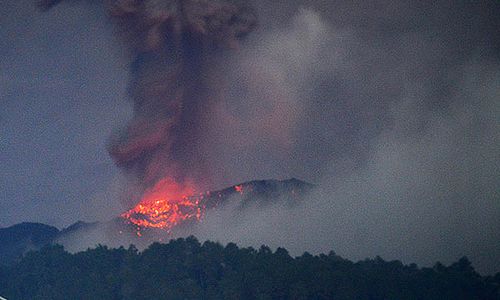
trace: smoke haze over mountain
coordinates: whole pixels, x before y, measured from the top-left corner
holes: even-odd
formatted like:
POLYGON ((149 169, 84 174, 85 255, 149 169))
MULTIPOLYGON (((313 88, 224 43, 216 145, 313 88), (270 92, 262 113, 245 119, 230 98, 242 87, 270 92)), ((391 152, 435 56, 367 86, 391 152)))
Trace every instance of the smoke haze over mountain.
MULTIPOLYGON (((211 183, 210 169, 206 165, 199 141, 204 135, 203 129, 210 116, 210 107, 218 100, 217 93, 222 87, 216 76, 216 57, 226 55, 227 49, 238 47, 240 40, 253 30, 256 24, 256 17, 253 11, 232 1, 221 1, 167 0, 163 1, 104 1, 108 15, 115 24, 131 57, 131 75, 128 92, 133 104, 133 118, 111 140, 108 150, 117 165, 126 171, 133 181, 128 184, 137 186, 140 194, 129 196, 128 205, 134 205, 144 190, 152 186, 166 176, 180 182, 193 181, 201 188, 211 183)), ((61 1, 43 1, 38 3, 45 11, 61 1)))
MULTIPOLYGON (((259 25, 234 51, 222 50, 203 58, 203 83, 216 88, 200 92, 204 101, 196 126, 190 128, 179 148, 185 162, 207 176, 207 188, 215 189, 252 179, 297 177, 317 184, 320 188, 301 205, 292 209, 276 206, 263 211, 257 208, 238 215, 230 206, 209 216, 195 231, 198 237, 256 246, 263 243, 289 248, 293 254, 334 250, 342 256, 353 259, 379 255, 384 258, 430 264, 438 260, 450 262, 466 254, 481 272, 500 271, 500 159, 498 150, 500 143, 500 40, 496 31, 500 26, 498 2, 434 1, 307 1, 271 1, 255 0, 246 2, 255 10, 259 25), (186 150, 195 143, 193 153, 186 150)), ((129 67, 137 50, 125 50, 100 1, 66 1, 44 13, 37 12, 30 0, 7 3, 0 16, 0 82, 0 146, 3 168, 0 179, 2 190, 0 207, 4 226, 29 219, 67 226, 74 219, 104 219, 123 211, 123 184, 106 151, 109 134, 129 120, 133 106, 125 101, 127 80, 134 86, 134 74, 127 79, 129 67)), ((160 80, 161 71, 150 79, 160 80)))

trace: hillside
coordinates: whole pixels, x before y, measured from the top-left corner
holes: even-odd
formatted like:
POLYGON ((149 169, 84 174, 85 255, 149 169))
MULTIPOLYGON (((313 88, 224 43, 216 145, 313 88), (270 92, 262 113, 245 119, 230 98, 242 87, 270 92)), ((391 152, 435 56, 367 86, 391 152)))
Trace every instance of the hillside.
MULTIPOLYGON (((132 243, 144 247, 156 240, 160 236, 168 238, 168 233, 160 229, 139 228, 120 216, 105 222, 96 222, 90 223, 79 221, 61 230, 49 225, 34 223, 22 223, 6 228, 0 228, 0 265, 9 264, 19 259, 26 251, 39 249, 45 245, 59 243, 65 244, 68 240, 77 239, 84 239, 98 231, 105 235, 112 236, 119 244, 128 245, 132 243), (140 229, 141 235, 137 235, 140 229)), ((220 190, 207 192, 201 200, 208 215, 211 210, 219 208, 231 202, 239 203, 239 209, 243 209, 250 204, 265 205, 271 202, 288 201, 288 205, 294 205, 297 201, 301 201, 304 195, 312 189, 313 185, 297 179, 292 178, 287 180, 259 180, 246 182, 220 190)), ((183 224, 177 224, 185 228, 198 220, 187 219, 183 224)))
POLYGON ((31 223, 25 222, 6 228, 0 228, 0 264, 6 264, 20 257, 24 253, 29 250, 36 250, 43 246, 52 242, 61 232, 56 228, 48 225, 37 223, 31 223))

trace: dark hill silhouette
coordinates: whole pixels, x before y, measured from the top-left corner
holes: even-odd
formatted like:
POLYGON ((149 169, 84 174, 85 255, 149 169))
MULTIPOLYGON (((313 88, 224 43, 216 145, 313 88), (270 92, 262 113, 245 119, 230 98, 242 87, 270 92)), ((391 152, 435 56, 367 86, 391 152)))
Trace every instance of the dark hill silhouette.
MULTIPOLYGON (((137 235, 137 228, 122 218, 118 217, 106 222, 94 222, 90 223, 79 221, 61 230, 51 226, 37 223, 23 223, 0 229, 0 264, 9 264, 19 259, 25 253, 30 250, 36 250, 48 244, 63 242, 77 232, 82 236, 94 230, 103 230, 112 235, 122 234, 124 243, 128 245, 131 241, 136 244, 146 246, 159 236, 164 236, 165 232, 158 229, 143 229, 141 239, 137 235)), ((207 213, 232 201, 240 202, 240 209, 251 203, 261 205, 265 205, 271 202, 286 201, 292 206, 302 199, 304 195, 312 189, 313 185, 297 179, 293 178, 286 180, 258 180, 241 183, 221 190, 209 192, 204 198, 203 202, 207 209, 207 213)), ((190 226, 190 222, 188 221, 182 226, 190 226)))
POLYGON ((251 248, 240 248, 232 243, 225 246, 209 241, 200 244, 193 236, 185 239, 172 240, 167 244, 155 243, 140 253, 135 247, 113 249, 103 246, 74 254, 67 253, 61 246, 50 246, 42 248, 39 252, 30 252, 20 261, 9 267, 0 267, 0 294, 10 300, 21 299, 341 299, 381 300, 386 299, 447 299, 460 300, 464 299, 499 300, 500 273, 495 276, 482 276, 475 272, 468 259, 464 257, 449 266, 438 264, 431 268, 419 268, 415 265, 405 265, 398 261, 385 261, 379 257, 364 260, 355 263, 338 256, 333 252, 313 256, 307 253, 295 258, 290 256, 286 249, 279 248, 274 252, 264 245, 258 250, 251 248))
POLYGON ((18 258, 28 250, 34 250, 52 242, 57 237, 60 232, 57 228, 45 224, 24 222, 7 228, 0 228, 0 264, 6 264, 18 258))

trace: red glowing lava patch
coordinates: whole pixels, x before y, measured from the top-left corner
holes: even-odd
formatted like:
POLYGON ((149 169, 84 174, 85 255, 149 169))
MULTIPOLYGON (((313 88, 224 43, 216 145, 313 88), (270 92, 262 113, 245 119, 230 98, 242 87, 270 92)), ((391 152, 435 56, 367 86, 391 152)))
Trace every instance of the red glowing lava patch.
POLYGON ((169 231, 175 226, 186 220, 193 219, 199 220, 204 212, 200 203, 202 196, 195 196, 193 186, 189 184, 182 185, 169 178, 164 178, 157 183, 154 187, 146 191, 142 199, 135 207, 120 215, 139 228, 157 228, 169 231))
POLYGON ((243 186, 242 184, 240 185, 234 186, 236 192, 241 193, 239 194, 243 194, 243 186))

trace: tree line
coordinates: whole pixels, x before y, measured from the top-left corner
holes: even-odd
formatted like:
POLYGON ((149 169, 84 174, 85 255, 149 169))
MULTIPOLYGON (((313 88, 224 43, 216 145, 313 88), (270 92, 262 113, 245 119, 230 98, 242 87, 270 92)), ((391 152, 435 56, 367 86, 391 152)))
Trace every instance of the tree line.
POLYGON ((280 248, 273 252, 269 247, 263 246, 259 249, 239 247, 232 242, 225 246, 211 241, 201 243, 194 237, 172 240, 166 244, 155 243, 141 252, 133 246, 113 249, 100 245, 93 249, 73 254, 66 252, 60 244, 47 246, 36 252, 28 252, 22 259, 11 265, 0 267, 0 295, 10 300, 17 299, 500 299, 500 272, 493 276, 482 276, 475 271, 466 256, 447 267, 439 263, 430 268, 419 268, 416 264, 405 265, 398 261, 385 261, 379 257, 353 262, 342 258, 334 253, 315 255, 307 253, 297 257, 290 256, 286 249, 280 248))

